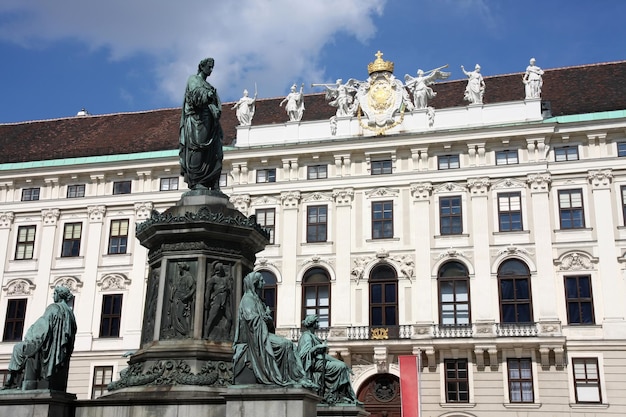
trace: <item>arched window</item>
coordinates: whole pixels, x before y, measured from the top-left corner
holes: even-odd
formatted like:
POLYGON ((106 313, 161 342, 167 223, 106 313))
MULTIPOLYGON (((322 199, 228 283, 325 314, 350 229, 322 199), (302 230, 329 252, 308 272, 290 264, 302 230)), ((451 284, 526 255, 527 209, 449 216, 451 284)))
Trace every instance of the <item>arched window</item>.
POLYGON ((470 325, 469 275, 466 267, 462 264, 458 262, 448 262, 441 266, 438 272, 438 280, 440 308, 440 313, 439 322, 443 325, 470 325))
POLYGON ((369 281, 370 303, 370 326, 394 326, 398 325, 397 287, 397 277, 394 269, 390 265, 383 264, 374 268, 371 273, 369 281))
POLYGON ((270 309, 271 311, 271 315, 275 326, 276 324, 276 318, 277 296, 277 281, 276 276, 271 272, 266 270, 262 270, 258 272, 260 272, 264 279, 265 283, 260 295, 261 298, 270 309))
POLYGON ((326 270, 322 268, 312 268, 307 271, 303 277, 302 290, 302 319, 307 315, 316 314, 319 318, 319 325, 322 329, 330 327, 330 279, 326 270))
POLYGON ((501 323, 529 323, 533 322, 532 306, 530 286, 530 274, 529 269, 523 261, 516 259, 510 259, 503 262, 498 269, 499 297, 500 301, 500 319, 501 323))

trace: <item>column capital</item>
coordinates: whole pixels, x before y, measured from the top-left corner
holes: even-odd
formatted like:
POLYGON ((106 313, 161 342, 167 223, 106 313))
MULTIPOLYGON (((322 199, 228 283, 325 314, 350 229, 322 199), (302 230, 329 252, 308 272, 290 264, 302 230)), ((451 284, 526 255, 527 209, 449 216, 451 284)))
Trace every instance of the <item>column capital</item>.
POLYGON ((139 202, 134 204, 135 215, 137 220, 145 220, 149 218, 152 210, 153 208, 153 203, 151 202, 139 202))
POLYGON ((14 212, 10 211, 6 212, 0 212, 0 229, 7 228, 9 228, 13 222, 14 218, 14 212))
POLYGON ((60 215, 60 210, 58 209, 43 209, 42 212, 42 218, 44 226, 55 226, 60 215))
POLYGON ((98 205, 100 206, 88 206, 87 208, 87 212, 89 216, 89 221, 92 223, 101 223, 106 212, 106 206, 102 205, 98 205))
POLYGON ((410 184, 410 191, 414 201, 428 201, 432 191, 433 187, 431 182, 422 182, 420 183, 414 183, 410 184))
POLYGON ((354 188, 346 188, 344 189, 334 189, 332 192, 332 197, 334 198, 335 202, 338 206, 351 206, 354 196, 354 188))
POLYGON ((467 186, 470 192, 471 196, 486 196, 489 189, 491 183, 489 179, 485 177, 483 178, 469 178, 467 182, 467 186))
POLYGON ((300 200, 301 196, 299 191, 290 191, 286 192, 281 192, 281 201, 283 208, 288 209, 292 209, 297 208, 300 200))
POLYGON ((234 206, 234 207, 245 215, 248 215, 249 208, 251 199, 249 194, 235 194, 230 196, 229 200, 234 206))
POLYGON ((529 174, 526 181, 529 185, 532 192, 548 192, 551 182, 551 175, 548 171, 543 173, 533 174, 529 174))
POLYGON ((609 187, 612 181, 613 176, 611 168, 604 170, 592 170, 588 171, 587 177, 589 181, 592 185, 594 189, 605 189, 609 187))

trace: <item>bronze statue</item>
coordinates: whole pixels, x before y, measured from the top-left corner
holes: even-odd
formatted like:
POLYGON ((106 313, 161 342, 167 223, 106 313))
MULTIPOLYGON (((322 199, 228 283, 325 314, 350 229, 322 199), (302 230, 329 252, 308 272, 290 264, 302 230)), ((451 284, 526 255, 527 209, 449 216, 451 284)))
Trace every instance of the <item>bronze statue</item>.
POLYGON ((70 358, 74 348, 74 344, 77 328, 74 313, 68 303, 74 298, 68 287, 58 286, 54 290, 53 298, 54 302, 47 307, 44 313, 27 331, 22 341, 15 344, 8 368, 10 373, 5 383, 4 389, 18 389, 29 390, 46 388, 58 391, 66 391, 70 358), (20 388, 17 384, 18 378, 23 373, 23 381, 20 388))
POLYGON ((206 58, 199 63, 197 74, 189 77, 186 88, 182 110, 179 137, 179 154, 181 169, 181 174, 191 190, 219 190, 219 181, 222 167, 223 153, 222 145, 223 133, 220 123, 221 109, 221 102, 216 90, 206 79, 212 72, 214 65, 214 58, 206 58))

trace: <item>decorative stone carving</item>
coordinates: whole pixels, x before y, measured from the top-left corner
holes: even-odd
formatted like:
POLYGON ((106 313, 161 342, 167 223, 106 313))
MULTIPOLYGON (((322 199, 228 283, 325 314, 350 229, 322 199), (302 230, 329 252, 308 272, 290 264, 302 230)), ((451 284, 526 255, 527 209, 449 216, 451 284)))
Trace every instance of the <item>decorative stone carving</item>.
POLYGON ((0 228, 6 228, 10 227, 13 222, 14 218, 14 212, 8 211, 10 212, 1 212, 0 215, 0 228))
POLYGON ((100 222, 102 222, 105 214, 106 212, 106 206, 101 205, 99 206, 89 206, 88 205, 87 210, 89 217, 89 221, 93 223, 100 222))
POLYGON ((603 188, 608 187, 611 183, 613 177, 611 168, 604 170, 595 170, 589 171, 587 177, 590 182, 594 188, 603 188))
POLYGON ((456 250, 458 249, 448 248, 440 253, 435 259, 442 260, 440 259, 451 258, 456 258, 460 257, 467 258, 466 254, 462 251, 456 250))
POLYGON ((428 121, 428 125, 429 127, 433 127, 435 119, 436 112, 434 107, 430 106, 429 105, 426 109, 426 113, 428 121))
POLYGON ((293 84, 290 89, 290 93, 279 103, 279 107, 286 103, 285 108, 290 121, 301 121, 305 107, 304 108, 303 90, 304 84, 301 85, 299 93, 298 93, 296 84, 293 84))
POLYGON ((305 267, 309 265, 320 265, 324 264, 331 268, 332 269, 334 263, 332 259, 322 259, 319 255, 315 255, 310 258, 305 259, 299 264, 303 267, 305 267))
POLYGON ((259 258, 257 258, 255 265, 258 267, 254 269, 270 268, 268 267, 271 267, 280 270, 280 263, 276 262, 272 262, 266 258, 262 257, 259 258))
POLYGON ((58 209, 46 209, 42 210, 42 218, 44 226, 51 226, 56 225, 58 219, 60 215, 60 210, 58 209))
POLYGON ((233 105, 232 110, 236 110, 236 115, 240 125, 243 126, 250 126, 255 113, 255 104, 257 96, 256 87, 255 83, 255 91, 254 98, 251 98, 247 95, 249 94, 247 89, 243 89, 243 95, 238 102, 233 105))
POLYGON ((111 273, 103 276, 97 283, 101 291, 109 291, 126 290, 131 281, 126 275, 122 274, 115 273, 111 273))
POLYGON ((466 188, 456 183, 450 182, 439 185, 435 188, 433 192, 435 193, 454 192, 465 192, 466 188))
POLYGON ((587 254, 582 252, 569 252, 561 257, 559 260, 555 261, 555 265, 559 265, 559 269, 568 271, 571 270, 589 270, 594 269, 593 264, 598 262, 597 258, 593 258, 587 254))
POLYGON ((234 281, 232 271, 232 267, 220 261, 214 261, 207 269, 205 286, 203 338, 215 341, 220 341, 227 342, 232 340, 234 328, 233 326, 234 286, 234 281))
POLYGON ((387 347, 383 346, 374 346, 374 362, 376 365, 378 373, 387 373, 389 368, 388 359, 388 354, 387 347))
POLYGON ((519 180, 510 178, 506 178, 493 183, 494 184, 490 187, 493 189, 502 189, 521 188, 525 188, 526 184, 519 180))
POLYGON ((367 258, 365 257, 357 257, 353 260, 354 266, 351 270, 351 275, 354 276, 357 283, 363 278, 365 267, 369 262, 367 258))
POLYGON ((153 340, 156 320, 156 316, 158 300, 158 292, 159 290, 161 267, 152 267, 148 276, 146 286, 147 290, 146 299, 145 297, 146 303, 144 309, 144 315, 143 319, 141 340, 142 344, 147 343, 153 340))
POLYGON ((229 201, 233 204, 236 209, 245 215, 248 215, 248 210, 250 205, 251 199, 249 194, 235 194, 230 196, 229 201))
POLYGON ((188 363, 183 360, 161 360, 156 362, 149 367, 144 372, 142 363, 134 363, 120 373, 120 379, 109 384, 107 388, 110 391, 133 386, 160 386, 183 385, 198 385, 205 386, 224 387, 232 384, 233 376, 232 362, 223 361, 206 361, 198 373, 193 373, 188 363))
POLYGON ((308 193, 303 196, 302 199, 303 202, 311 202, 328 201, 332 201, 333 197, 333 194, 329 193, 318 192, 314 192, 312 193, 308 193))
POLYGON ((68 288, 72 293, 76 293, 80 287, 81 289, 84 283, 78 278, 74 276, 62 276, 54 280, 54 281, 50 286, 51 289, 58 286, 62 286, 68 288))
POLYGON ((422 183, 416 183, 410 184, 410 191, 415 201, 428 200, 433 189, 432 183, 428 182, 424 182, 422 183))
POLYGON ((274 197, 268 196, 263 196, 256 198, 252 198, 250 206, 267 205, 271 205, 278 204, 278 199, 274 197))
POLYGON ((506 247, 499 250, 497 252, 496 256, 507 255, 523 254, 528 256, 532 256, 532 253, 524 248, 516 246, 511 244, 506 247))
POLYGON ((464 95, 464 99, 472 104, 483 104, 483 99, 485 91, 485 84, 483 78, 481 73, 480 75, 481 68, 479 64, 476 64, 474 71, 466 71, 464 67, 461 64, 461 68, 463 72, 468 78, 468 82, 465 91, 464 95))
POLYGON ((332 195, 335 201, 338 206, 347 206, 351 205, 354 195, 354 190, 351 188, 347 188, 345 189, 339 189, 333 190, 332 195))
POLYGON ((6 296, 27 296, 31 295, 36 286, 31 280, 17 278, 8 282, 8 284, 2 289, 6 292, 6 296))
POLYGON ((467 180, 467 186, 472 196, 486 195, 490 185, 490 180, 487 178, 472 178, 467 180))
POLYGON ((365 194, 368 198, 381 197, 388 197, 390 198, 397 197, 399 193, 399 189, 392 189, 385 187, 380 187, 375 189, 371 190, 365 192, 365 194))
POLYGON ((153 208, 153 203, 151 202, 140 202, 134 204, 135 215, 137 220, 144 220, 148 218, 153 208))
POLYGON ((537 99, 541 97, 541 90, 543 82, 542 77, 544 71, 539 67, 535 65, 536 59, 531 57, 529 66, 527 66, 526 71, 522 79, 523 83, 525 86, 525 99, 537 99))
POLYGON ((195 312, 195 305, 197 261, 188 261, 168 262, 166 273, 165 287, 165 293, 163 305, 160 336, 161 340, 174 339, 181 339, 188 338, 193 336, 193 331, 195 312))
POLYGON ((428 105, 428 100, 434 98, 437 93, 432 90, 429 86, 435 83, 436 80, 441 80, 446 79, 452 74, 449 72, 440 71, 448 67, 447 63, 446 65, 425 72, 419 68, 417 72, 417 77, 413 77, 408 74, 405 74, 405 86, 413 95, 413 103, 415 109, 425 109, 428 105))
POLYGON ((281 192, 281 202, 284 208, 288 209, 292 209, 297 208, 300 200, 301 196, 299 191, 291 191, 287 192, 281 192))
POLYGON ((413 278, 414 274, 415 263, 412 255, 403 255, 401 256, 397 256, 390 258, 399 264, 399 268, 402 275, 406 278, 410 280, 413 278))
POLYGON ((337 117, 349 117, 354 116, 359 105, 358 100, 354 98, 360 82, 355 79, 350 79, 344 84, 342 79, 337 79, 335 84, 311 84, 311 87, 324 87, 326 91, 325 98, 328 102, 330 106, 337 108, 335 118, 335 122, 337 117))
POLYGON ((547 172, 543 173, 537 174, 531 174, 527 176, 527 182, 530 186, 531 190, 535 192, 547 192, 551 183, 551 174, 547 172))
POLYGON ((376 253, 376 258, 381 259, 385 259, 389 257, 389 251, 383 248, 380 248, 376 253))

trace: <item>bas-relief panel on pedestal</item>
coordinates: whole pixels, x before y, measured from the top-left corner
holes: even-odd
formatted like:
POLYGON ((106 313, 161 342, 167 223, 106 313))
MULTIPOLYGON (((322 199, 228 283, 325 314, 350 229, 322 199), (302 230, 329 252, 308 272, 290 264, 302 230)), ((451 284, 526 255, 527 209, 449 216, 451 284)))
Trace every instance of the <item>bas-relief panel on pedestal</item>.
POLYGON ((186 260, 170 261, 167 263, 161 324, 160 339, 164 340, 169 339, 173 339, 188 338, 193 336, 194 315, 195 307, 196 281, 198 262, 196 259, 184 259, 186 260))

